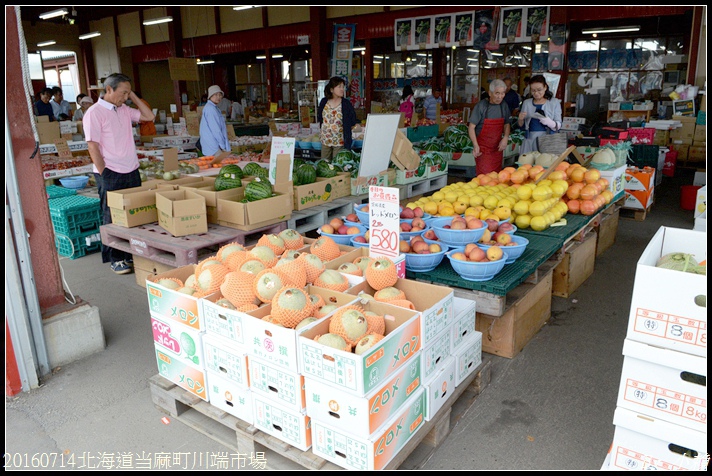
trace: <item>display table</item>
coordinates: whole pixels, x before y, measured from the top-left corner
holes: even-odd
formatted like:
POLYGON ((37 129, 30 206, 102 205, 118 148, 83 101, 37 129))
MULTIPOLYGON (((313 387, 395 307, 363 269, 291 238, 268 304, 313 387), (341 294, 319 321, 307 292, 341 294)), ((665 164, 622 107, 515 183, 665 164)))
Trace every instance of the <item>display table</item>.
POLYGON ((235 136, 262 136, 269 135, 269 126, 266 124, 248 124, 233 122, 227 122, 228 125, 232 125, 235 131, 235 136))

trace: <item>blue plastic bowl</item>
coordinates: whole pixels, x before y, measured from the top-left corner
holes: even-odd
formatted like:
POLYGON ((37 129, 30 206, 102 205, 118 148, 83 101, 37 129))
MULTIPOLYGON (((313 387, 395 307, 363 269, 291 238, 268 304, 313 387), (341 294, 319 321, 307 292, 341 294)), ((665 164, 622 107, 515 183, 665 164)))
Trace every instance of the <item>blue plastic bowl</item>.
POLYGON ((476 243, 484 234, 486 226, 477 229, 455 230, 447 228, 442 228, 446 225, 449 225, 452 221, 452 217, 441 217, 429 220, 429 225, 435 232, 441 242, 453 247, 463 247, 469 243, 476 243))
POLYGON ((345 225, 350 226, 362 226, 368 228, 367 225, 359 221, 355 222, 343 219, 342 219, 345 225))
POLYGON ((362 140, 353 140, 352 143, 352 148, 362 148, 363 142, 362 140))
POLYGON ((351 246, 351 239, 355 236, 361 235, 365 235, 367 228, 360 225, 355 225, 362 231, 357 234, 345 234, 347 235, 323 233, 319 228, 317 231, 317 233, 323 236, 327 236, 331 238, 338 244, 344 245, 351 246))
POLYGON ((452 250, 446 253, 451 265, 457 274, 463 279, 469 281, 488 281, 495 277, 504 267, 506 263, 504 257, 498 261, 488 262, 475 262, 453 259, 452 256, 458 250, 452 250))
POLYGON ((362 211, 362 208, 366 206, 368 204, 363 204, 359 205, 354 205, 355 212, 359 219, 362 225, 368 227, 369 225, 369 213, 367 212, 362 211))
POLYGON ((322 148, 322 144, 319 142, 311 142, 311 148, 315 150, 321 150, 322 148))
POLYGON ((302 141, 298 141, 298 147, 302 149, 311 149, 312 147, 311 142, 302 141))
MULTIPOLYGON (((400 234, 400 239, 403 240, 409 241, 412 237, 421 235, 431 228, 427 227, 423 230, 412 232, 405 232, 401 231, 400 234)), ((443 243, 439 243, 440 245, 445 244, 443 243)))
POLYGON ((406 269, 413 272, 427 272, 431 271, 440 265, 444 257, 450 249, 447 245, 438 243, 442 249, 440 252, 436 253, 423 254, 411 253, 404 253, 406 269))
MULTIPOLYGON (((354 238, 351 238, 349 245, 354 247, 357 248, 364 247, 368 247, 369 245, 369 243, 368 242, 362 243, 364 242, 358 242, 354 241, 354 238)), ((364 236, 362 235, 355 235, 358 236, 364 236)))
POLYGON ((88 182, 89 177, 85 175, 81 175, 79 176, 73 176, 61 178, 59 179, 62 186, 69 189, 81 189, 85 188, 88 182))
MULTIPOLYGON (((500 246, 504 253, 505 257, 506 264, 510 264, 512 263, 523 254, 530 240, 518 235, 512 235, 512 241, 518 244, 511 246, 500 246)), ((488 245, 480 243, 477 245, 484 250, 486 251, 493 245, 488 245)))
MULTIPOLYGON (((423 217, 421 217, 426 223, 427 224, 429 223, 425 220, 432 218, 432 215, 425 213, 424 213, 423 217)), ((402 218, 401 217, 400 222, 405 222, 411 224, 413 220, 414 219, 406 219, 402 218)))
POLYGON ((514 227, 510 230, 504 232, 511 235, 513 235, 518 229, 519 228, 515 225, 511 225, 514 227))

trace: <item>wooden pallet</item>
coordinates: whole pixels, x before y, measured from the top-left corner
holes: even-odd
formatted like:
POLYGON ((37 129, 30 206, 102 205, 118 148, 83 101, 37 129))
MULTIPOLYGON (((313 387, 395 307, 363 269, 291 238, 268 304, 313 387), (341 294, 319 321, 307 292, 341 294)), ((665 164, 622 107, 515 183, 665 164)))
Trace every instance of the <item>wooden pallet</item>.
POLYGON ((208 224, 208 231, 204 233, 175 237, 156 223, 148 224, 130 228, 123 227, 113 224, 104 225, 100 227, 101 239, 105 245, 164 264, 174 267, 178 267, 197 263, 202 259, 215 253, 222 245, 235 242, 245 245, 255 242, 264 234, 274 234, 286 229, 286 221, 250 231, 243 231, 214 224, 208 224))
POLYGON ((295 230, 303 234, 307 232, 316 230, 322 225, 329 222, 334 217, 341 217, 353 212, 353 206, 354 202, 349 198, 340 198, 328 203, 298 211, 294 211, 287 223, 287 227, 295 230))
MULTIPOLYGON (((259 430, 252 425, 210 404, 159 375, 154 375, 149 382, 152 401, 158 410, 196 430, 231 450, 244 454, 264 452, 268 470, 341 470, 344 469, 320 457, 313 454, 311 450, 303 451, 259 430)), ((419 469, 424 465, 453 429, 465 415, 491 380, 491 359, 483 354, 483 362, 455 390, 454 394, 430 421, 425 422, 421 428, 384 469, 419 469)))
POLYGON ((652 204, 647 209, 643 210, 639 209, 621 208, 620 211, 620 218, 638 221, 643 221, 647 218, 647 214, 650 212, 652 204))

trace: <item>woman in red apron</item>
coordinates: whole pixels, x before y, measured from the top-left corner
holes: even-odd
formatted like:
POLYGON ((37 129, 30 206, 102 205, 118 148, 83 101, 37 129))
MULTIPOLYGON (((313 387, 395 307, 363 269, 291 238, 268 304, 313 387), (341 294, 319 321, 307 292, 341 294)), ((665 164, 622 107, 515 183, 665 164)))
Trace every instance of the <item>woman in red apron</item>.
POLYGON ((508 106, 503 101, 506 90, 506 85, 502 80, 496 79, 490 83, 490 89, 489 99, 483 99, 476 104, 469 119, 468 133, 473 145, 473 154, 475 158, 477 175, 483 175, 493 171, 498 172, 502 170, 503 154, 509 140, 510 128, 509 118, 511 114, 508 106))

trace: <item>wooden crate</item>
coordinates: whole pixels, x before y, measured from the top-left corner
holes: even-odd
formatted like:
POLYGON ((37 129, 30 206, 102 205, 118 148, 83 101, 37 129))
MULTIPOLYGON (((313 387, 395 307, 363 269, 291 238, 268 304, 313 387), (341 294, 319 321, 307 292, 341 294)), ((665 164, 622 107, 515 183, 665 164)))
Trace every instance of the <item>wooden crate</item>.
POLYGON ((596 249, 596 258, 600 255, 614 244, 615 242, 620 214, 620 208, 613 213, 608 215, 604 214, 596 231, 598 235, 596 249))
POLYGON ((136 281, 139 286, 146 288, 146 278, 169 271, 176 268, 171 266, 136 255, 132 255, 134 262, 134 272, 136 276, 136 281))
POLYGON ((497 317, 477 312, 476 329, 483 334, 482 339, 482 348, 484 352, 508 358, 512 358, 516 356, 548 320, 551 314, 552 274, 554 270, 549 269, 545 275, 541 276, 536 284, 523 283, 507 294, 507 300, 511 303, 503 315, 497 317))
POLYGON ((564 254, 562 261, 554 270, 553 275, 552 290, 552 294, 559 297, 568 298, 587 278, 593 274, 596 254, 597 233, 593 231, 582 241, 572 241, 571 246, 564 254))

